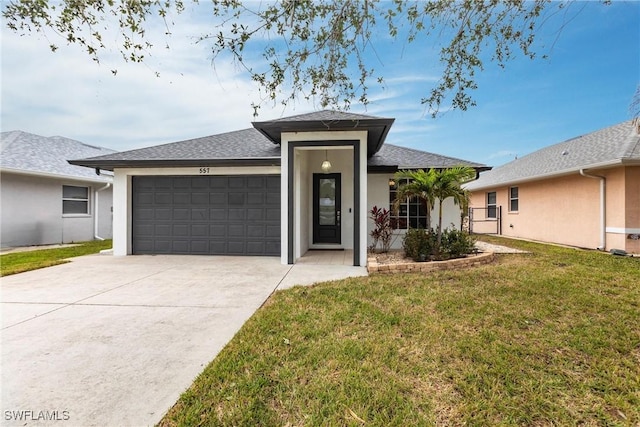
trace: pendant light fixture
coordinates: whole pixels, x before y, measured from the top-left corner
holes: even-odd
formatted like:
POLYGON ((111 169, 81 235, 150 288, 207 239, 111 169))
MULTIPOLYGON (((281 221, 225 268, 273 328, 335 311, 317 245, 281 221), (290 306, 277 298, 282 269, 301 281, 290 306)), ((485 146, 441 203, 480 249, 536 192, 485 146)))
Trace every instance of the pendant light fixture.
POLYGON ((325 151, 325 160, 322 162, 321 167, 321 168, 324 173, 326 173, 330 172, 332 166, 328 159, 328 154, 326 149, 325 151))

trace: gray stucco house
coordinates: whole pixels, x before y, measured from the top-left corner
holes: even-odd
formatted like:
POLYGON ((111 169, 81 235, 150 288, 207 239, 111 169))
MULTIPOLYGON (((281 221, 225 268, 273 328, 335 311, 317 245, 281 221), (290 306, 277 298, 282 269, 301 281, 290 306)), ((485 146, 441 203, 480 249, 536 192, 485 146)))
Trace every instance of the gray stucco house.
POLYGON ((68 159, 111 154, 113 150, 88 145, 81 142, 59 136, 45 137, 21 131, 11 131, 0 133, 0 190, 1 216, 0 245, 4 248, 9 247, 66 243, 112 237, 112 174, 108 172, 97 175, 95 170, 69 164, 68 159))
MULTIPOLYGON (((394 119, 331 111, 320 111, 270 121, 256 122, 248 129, 146 148, 72 161, 72 164, 114 172, 114 254, 211 254, 280 256, 282 264, 293 264, 310 249, 353 250, 353 265, 366 266, 368 239, 372 224, 367 214, 373 206, 389 207, 395 193, 394 173, 400 169, 443 168, 465 164, 480 170, 488 169, 485 165, 387 144, 386 139, 394 119)), ((405 200, 395 221, 399 235, 408 227, 423 223, 426 214, 418 204, 405 200)), ((450 202, 446 203, 445 224, 459 224, 459 209, 450 202)))

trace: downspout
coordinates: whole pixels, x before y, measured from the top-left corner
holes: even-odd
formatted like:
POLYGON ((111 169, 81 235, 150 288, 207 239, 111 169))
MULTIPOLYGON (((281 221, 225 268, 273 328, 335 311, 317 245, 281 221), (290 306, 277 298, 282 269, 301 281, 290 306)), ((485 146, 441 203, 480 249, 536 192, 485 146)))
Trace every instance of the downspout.
POLYGON ((600 242, 600 246, 596 249, 601 250, 606 250, 606 179, 604 176, 596 175, 591 175, 585 172, 585 169, 580 169, 580 175, 590 178, 599 179, 600 181, 600 242))
POLYGON ((103 241, 105 239, 99 236, 98 233, 98 227, 99 221, 98 223, 99 211, 99 197, 98 193, 109 188, 111 185, 111 183, 107 183, 105 186, 95 191, 95 205, 94 228, 94 239, 103 241))

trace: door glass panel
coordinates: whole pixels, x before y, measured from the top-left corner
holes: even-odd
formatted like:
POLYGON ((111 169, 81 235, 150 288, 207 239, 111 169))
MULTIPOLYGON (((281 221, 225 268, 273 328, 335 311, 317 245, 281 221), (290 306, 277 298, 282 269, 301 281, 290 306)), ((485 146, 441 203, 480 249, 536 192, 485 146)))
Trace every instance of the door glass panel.
POLYGON ((319 225, 336 225, 336 194, 335 188, 336 180, 332 178, 319 179, 319 225))

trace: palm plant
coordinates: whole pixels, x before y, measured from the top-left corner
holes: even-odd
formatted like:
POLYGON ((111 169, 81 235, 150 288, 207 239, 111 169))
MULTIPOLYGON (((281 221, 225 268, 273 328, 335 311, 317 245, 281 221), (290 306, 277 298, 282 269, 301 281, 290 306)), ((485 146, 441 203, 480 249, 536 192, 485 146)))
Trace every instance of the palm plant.
POLYGON ((396 196, 393 206, 394 211, 397 216, 400 204, 404 202, 408 199, 416 198, 422 203, 426 213, 426 229, 431 230, 431 222, 430 213, 435 202, 435 198, 433 190, 437 172, 433 169, 426 171, 422 169, 418 170, 400 170, 395 175, 396 182, 401 182, 406 179, 409 182, 398 185, 396 196))
POLYGON ((402 170, 397 172, 395 176, 396 181, 407 179, 407 183, 399 185, 393 207, 396 215, 401 203, 408 199, 417 198, 423 203, 426 211, 426 229, 431 230, 431 223, 430 212, 438 200, 438 207, 437 246, 435 250, 439 251, 442 239, 443 201, 452 196, 455 205, 459 205, 463 208, 469 204, 469 192, 462 188, 463 184, 475 178, 476 173, 473 168, 465 166, 457 166, 440 170, 435 169, 423 170, 402 170))
POLYGON ((477 174, 473 168, 466 166, 458 166, 450 168, 441 170, 435 173, 435 178, 433 186, 433 195, 438 201, 439 215, 437 233, 437 247, 440 247, 442 236, 442 225, 443 203, 447 198, 452 197, 455 205, 459 205, 463 208, 469 204, 469 192, 461 187, 463 184, 474 179, 477 174))

